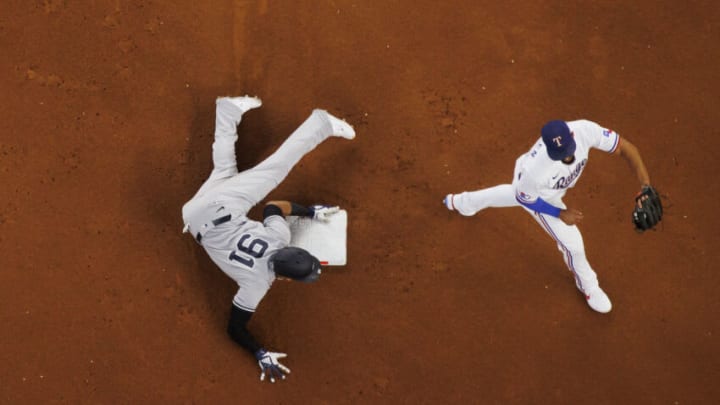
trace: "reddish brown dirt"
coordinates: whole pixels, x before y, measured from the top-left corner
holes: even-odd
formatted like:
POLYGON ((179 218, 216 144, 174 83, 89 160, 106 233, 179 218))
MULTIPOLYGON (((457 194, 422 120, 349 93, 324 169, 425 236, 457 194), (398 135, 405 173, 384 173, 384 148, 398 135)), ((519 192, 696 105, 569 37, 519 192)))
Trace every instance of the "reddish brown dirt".
POLYGON ((508 1, 189 1, 121 1, 5 0, 0 3, 0 184, 0 320, 0 403, 298 403, 395 403, 712 404, 720 402, 720 273, 717 154, 720 143, 716 115, 720 108, 720 9, 714 1, 508 1), (328 270, 317 285, 279 283, 268 293, 250 327, 272 349, 289 352, 290 379, 277 385, 260 384, 254 361, 226 337, 224 330, 234 286, 181 229, 180 209, 209 172, 215 96, 246 93, 262 96, 264 107, 245 116, 238 145, 240 164, 246 168, 265 157, 317 106, 347 118, 358 130, 356 141, 329 140, 306 158, 270 197, 340 204, 350 212, 348 267, 328 270), (545 120, 587 118, 610 127, 640 146, 653 181, 666 196, 667 214, 659 231, 638 236, 631 228, 628 211, 638 184, 622 159, 595 152, 579 186, 568 194, 568 202, 586 212, 582 228, 590 260, 615 305, 611 315, 595 314, 585 305, 551 240, 520 209, 490 210, 468 219, 445 211, 440 202, 444 194, 509 182, 515 157, 529 148, 545 120))

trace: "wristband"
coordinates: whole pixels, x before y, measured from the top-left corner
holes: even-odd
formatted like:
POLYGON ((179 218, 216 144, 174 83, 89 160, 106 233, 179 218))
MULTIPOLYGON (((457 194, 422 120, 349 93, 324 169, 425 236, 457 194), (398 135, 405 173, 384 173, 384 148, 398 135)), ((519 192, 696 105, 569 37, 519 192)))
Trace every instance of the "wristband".
POLYGON ((313 208, 304 206, 293 202, 291 202, 291 215, 295 216, 308 217, 313 217, 315 212, 313 208))
POLYGON ((541 198, 538 197, 536 201, 531 204, 523 201, 516 196, 516 200, 522 205, 527 208, 537 212, 549 215, 558 218, 562 210, 548 203, 541 198))

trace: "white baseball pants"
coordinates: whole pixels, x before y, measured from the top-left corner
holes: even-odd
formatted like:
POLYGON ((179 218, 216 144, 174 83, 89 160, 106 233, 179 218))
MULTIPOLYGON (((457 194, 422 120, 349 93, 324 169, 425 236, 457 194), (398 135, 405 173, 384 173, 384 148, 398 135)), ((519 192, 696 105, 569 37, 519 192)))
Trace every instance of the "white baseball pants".
POLYGON ((571 226, 564 223, 561 219, 548 215, 535 212, 524 207, 516 199, 512 184, 504 184, 471 192, 465 192, 453 195, 453 205, 458 212, 466 216, 471 216, 486 208, 513 207, 519 206, 529 213, 555 241, 569 270, 573 273, 578 288, 582 291, 589 291, 599 286, 597 275, 590 265, 586 257, 582 236, 577 226, 571 226))

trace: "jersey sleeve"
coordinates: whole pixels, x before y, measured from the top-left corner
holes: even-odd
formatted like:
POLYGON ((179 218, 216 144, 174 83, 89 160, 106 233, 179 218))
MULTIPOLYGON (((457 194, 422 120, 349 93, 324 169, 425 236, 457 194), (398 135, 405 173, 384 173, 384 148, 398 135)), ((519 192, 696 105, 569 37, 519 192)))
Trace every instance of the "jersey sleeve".
POLYGON ((282 215, 272 215, 264 219, 263 223, 268 233, 279 241, 282 245, 287 246, 290 242, 291 238, 291 234, 289 226, 287 222, 282 215))
POLYGON ((589 146, 612 154, 616 149, 619 143, 619 135, 611 129, 603 127, 596 123, 588 120, 583 120, 581 123, 583 127, 583 132, 589 139, 589 146))
POLYGON ((254 312, 262 299, 270 288, 270 284, 263 280, 255 279, 252 281, 241 285, 233 299, 233 305, 240 309, 250 312, 254 312))
POLYGON ((247 329, 247 325, 253 314, 252 312, 241 309, 232 304, 230 318, 228 322, 228 333, 232 339, 246 349, 251 353, 254 353, 262 349, 261 345, 247 329))

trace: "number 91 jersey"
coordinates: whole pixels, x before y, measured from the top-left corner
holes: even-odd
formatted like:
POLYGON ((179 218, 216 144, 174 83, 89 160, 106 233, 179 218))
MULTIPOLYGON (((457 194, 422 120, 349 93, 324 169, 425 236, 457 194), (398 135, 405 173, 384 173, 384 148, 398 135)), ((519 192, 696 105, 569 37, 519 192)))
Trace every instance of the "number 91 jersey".
POLYGON ((238 284, 239 288, 233 300, 233 304, 239 308, 253 313, 259 303, 265 295, 275 279, 275 275, 268 265, 268 258, 276 251, 289 245, 291 237, 289 226, 284 218, 279 215, 273 215, 266 218, 263 223, 251 220, 244 216, 240 216, 209 231, 202 239, 202 244, 208 254, 218 267, 238 284))

